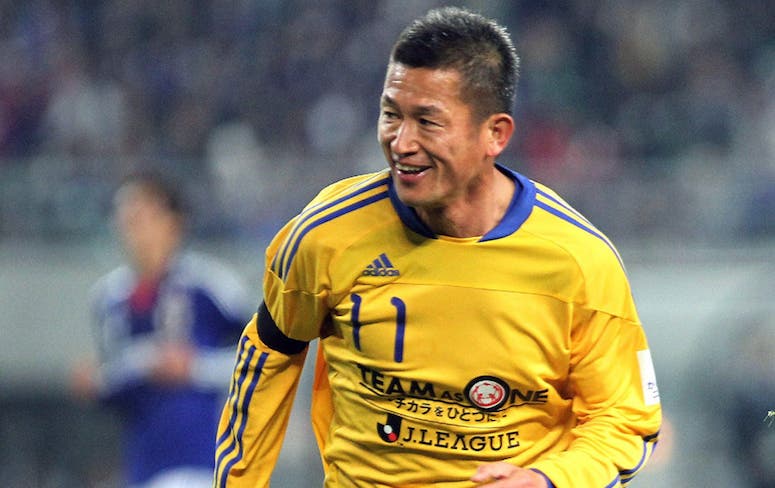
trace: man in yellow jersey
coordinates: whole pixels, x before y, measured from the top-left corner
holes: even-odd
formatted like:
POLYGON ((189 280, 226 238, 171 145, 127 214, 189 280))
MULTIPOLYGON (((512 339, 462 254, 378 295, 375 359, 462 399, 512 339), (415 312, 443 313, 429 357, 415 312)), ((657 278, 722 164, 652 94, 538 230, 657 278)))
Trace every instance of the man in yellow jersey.
POLYGON ((516 129, 512 114, 519 61, 506 31, 491 20, 457 8, 443 8, 416 20, 403 32, 392 50, 382 94, 378 134, 389 168, 382 172, 349 178, 328 186, 277 234, 267 249, 263 301, 241 340, 229 398, 223 410, 217 439, 215 487, 267 487, 280 448, 309 341, 320 339, 312 406, 312 422, 323 459, 326 487, 625 487, 645 464, 657 442, 661 412, 653 365, 620 257, 610 240, 552 190, 496 162, 516 129))

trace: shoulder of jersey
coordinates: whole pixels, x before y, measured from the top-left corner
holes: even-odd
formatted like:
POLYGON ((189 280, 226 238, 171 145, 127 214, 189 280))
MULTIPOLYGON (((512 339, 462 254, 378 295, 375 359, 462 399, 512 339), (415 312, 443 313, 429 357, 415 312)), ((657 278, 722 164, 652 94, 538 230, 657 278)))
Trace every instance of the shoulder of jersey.
POLYGON ((386 171, 347 178, 339 181, 323 189, 301 212, 294 220, 276 254, 272 266, 279 275, 284 275, 301 246, 313 245, 320 249, 345 247, 348 241, 355 239, 373 225, 380 225, 385 216, 383 203, 389 205, 388 182, 391 175, 386 171))
POLYGON ((364 174, 342 179, 331 184, 322 189, 316 196, 301 212, 302 215, 320 211, 322 207, 348 202, 359 199, 375 191, 386 191, 390 176, 387 170, 377 172, 364 174))
POLYGON ((533 218, 530 223, 530 230, 539 237, 561 248, 578 262, 598 262, 613 259, 622 264, 621 257, 613 244, 607 236, 593 225, 589 220, 551 189, 539 183, 535 183, 536 191, 533 213, 533 218))
POLYGON ((388 199, 388 188, 389 174, 387 170, 348 178, 332 184, 322 190, 302 211, 296 219, 295 228, 311 229, 336 220, 344 216, 355 214, 377 202, 388 199))

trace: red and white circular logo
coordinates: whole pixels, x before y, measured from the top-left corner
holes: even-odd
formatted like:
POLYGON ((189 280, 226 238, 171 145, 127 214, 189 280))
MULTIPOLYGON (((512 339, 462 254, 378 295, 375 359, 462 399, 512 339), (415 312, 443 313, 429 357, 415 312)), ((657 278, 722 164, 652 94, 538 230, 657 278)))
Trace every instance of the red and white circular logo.
POLYGON ((502 380, 493 376, 479 376, 470 381, 466 387, 465 393, 471 403, 481 410, 490 411, 500 408, 507 400, 509 393, 509 386, 502 380))

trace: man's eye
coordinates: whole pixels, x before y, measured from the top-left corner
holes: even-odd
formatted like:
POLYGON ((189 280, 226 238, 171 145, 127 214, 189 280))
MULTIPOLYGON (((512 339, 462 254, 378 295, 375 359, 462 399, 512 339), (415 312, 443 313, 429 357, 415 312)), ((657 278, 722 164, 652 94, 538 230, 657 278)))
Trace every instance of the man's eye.
POLYGON ((393 119, 397 118, 397 114, 394 112, 386 110, 383 110, 382 115, 383 118, 388 119, 393 119))
POLYGON ((419 121, 420 125, 427 126, 434 126, 439 125, 433 121, 426 118, 420 118, 419 121))

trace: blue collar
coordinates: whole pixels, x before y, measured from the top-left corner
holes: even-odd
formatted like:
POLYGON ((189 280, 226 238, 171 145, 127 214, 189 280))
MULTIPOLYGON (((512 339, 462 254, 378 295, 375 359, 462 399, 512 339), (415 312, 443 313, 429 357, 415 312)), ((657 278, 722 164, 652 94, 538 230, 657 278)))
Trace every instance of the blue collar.
MULTIPOLYGON (((531 212, 534 204, 536 192, 535 186, 532 181, 517 172, 496 163, 496 168, 515 182, 515 191, 506 213, 499 223, 482 237, 479 242, 497 239, 510 235, 520 228, 531 212)), ((388 188, 390 199, 395 209, 405 226, 424 237, 436 239, 437 235, 422 222, 413 208, 406 205, 400 201, 394 187, 392 177, 388 181, 388 188)))

